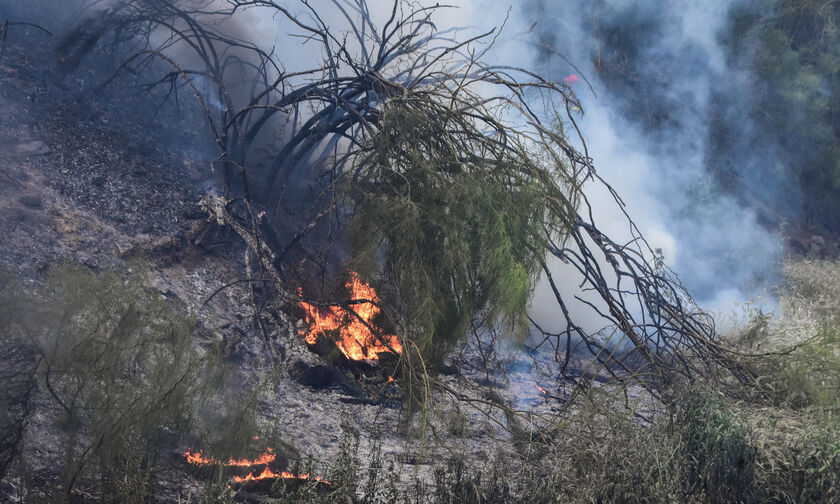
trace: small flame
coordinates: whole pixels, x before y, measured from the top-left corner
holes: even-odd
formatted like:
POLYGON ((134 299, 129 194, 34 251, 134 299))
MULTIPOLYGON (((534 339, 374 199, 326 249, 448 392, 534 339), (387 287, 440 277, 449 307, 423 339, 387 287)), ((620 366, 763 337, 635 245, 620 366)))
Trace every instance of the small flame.
POLYGON ((267 464, 275 460, 275 455, 270 453, 265 453, 256 459, 252 460, 244 459, 235 460, 231 458, 228 462, 224 464, 225 466, 248 467, 254 465, 258 465, 267 464))
POLYGON ((309 329, 301 332, 308 344, 315 344, 319 336, 328 331, 339 331, 339 339, 336 344, 341 352, 350 360, 378 360, 378 354, 393 351, 401 354, 402 348, 397 335, 381 335, 379 339, 370 330, 373 320, 382 311, 376 306, 380 300, 374 288, 360 279, 357 273, 351 271, 346 286, 353 300, 367 300, 352 306, 358 317, 345 308, 333 306, 323 308, 301 301, 298 305, 305 310, 310 325, 309 329))
MULTIPOLYGON (((272 452, 271 448, 267 448, 267 452, 254 460, 229 458, 227 462, 222 462, 212 457, 208 457, 204 456, 202 451, 194 452, 190 450, 185 451, 184 454, 188 463, 196 465, 221 465, 231 467, 247 467, 261 465, 266 465, 262 472, 255 476, 253 471, 244 477, 234 476, 232 482, 239 483, 243 482, 275 478, 292 479, 310 479, 310 474, 296 474, 285 471, 278 473, 273 472, 267 465, 275 460, 276 456, 272 452)), ((314 476, 313 479, 318 482, 329 484, 331 483, 319 476, 314 476)))
POLYGON ((536 389, 540 391, 543 394, 547 394, 547 393, 546 389, 542 388, 542 387, 535 383, 535 385, 536 389))
POLYGON ((229 458, 227 462, 222 462, 211 457, 205 457, 202 451, 194 452, 187 450, 184 454, 188 463, 196 465, 219 465, 239 467, 247 467, 255 465, 260 465, 267 464, 275 460, 275 455, 270 452, 273 451, 269 448, 266 453, 257 458, 252 460, 246 459, 237 459, 229 458))
POLYGON ((394 377, 392 376, 388 376, 388 382, 391 383, 395 382, 396 381, 394 377))
POLYGON ((194 453, 188 450, 183 454, 187 459, 188 463, 196 465, 209 465, 218 463, 212 457, 205 458, 201 451, 194 453))
MULTIPOLYGON (((272 471, 267 466, 258 476, 251 473, 244 477, 234 476, 232 481, 236 483, 259 480, 279 478, 288 479, 310 479, 310 474, 303 473, 297 475, 293 473, 285 471, 278 473, 272 471)), ((330 483, 319 476, 315 476, 314 479, 319 482, 328 484, 330 483)))

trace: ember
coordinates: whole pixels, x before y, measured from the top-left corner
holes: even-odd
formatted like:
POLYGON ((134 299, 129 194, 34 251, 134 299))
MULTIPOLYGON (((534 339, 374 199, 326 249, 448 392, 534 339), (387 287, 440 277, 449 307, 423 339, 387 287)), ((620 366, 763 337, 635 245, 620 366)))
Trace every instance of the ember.
POLYGON ((546 389, 542 388, 542 387, 535 383, 535 385, 536 389, 540 391, 543 394, 547 394, 547 393, 546 389))
POLYGON ((381 311, 376 305, 380 301, 375 289, 360 279, 357 273, 350 271, 350 277, 346 284, 352 300, 365 300, 352 305, 352 309, 358 317, 348 309, 336 306, 320 307, 301 301, 298 305, 305 310, 310 325, 309 329, 301 332, 309 344, 315 344, 320 336, 329 331, 338 331, 339 338, 336 344, 341 352, 350 360, 379 360, 378 354, 393 351, 400 354, 402 348, 397 336, 392 334, 384 334, 378 337, 371 332, 373 321, 381 311))

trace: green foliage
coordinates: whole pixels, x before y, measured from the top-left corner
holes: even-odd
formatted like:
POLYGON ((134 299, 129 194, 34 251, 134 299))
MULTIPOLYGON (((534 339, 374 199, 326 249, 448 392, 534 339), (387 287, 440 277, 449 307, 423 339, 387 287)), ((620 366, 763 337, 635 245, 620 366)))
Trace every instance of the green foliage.
POLYGON ((689 494, 703 494, 712 502, 756 502, 755 475, 755 450, 750 444, 747 430, 724 401, 707 392, 689 389, 679 405, 678 414, 672 426, 676 431, 685 471, 684 480, 689 494))
MULTIPOLYGON (((344 423, 342 427, 339 450, 331 464, 326 479, 328 483, 320 482, 313 478, 297 480, 277 480, 271 488, 271 496, 277 503, 302 504, 312 503, 341 504, 357 502, 364 504, 388 504, 400 502, 405 497, 396 487, 399 477, 392 464, 386 467, 383 463, 380 443, 377 435, 373 437, 366 470, 362 467, 359 450, 359 435, 344 423)), ((313 475, 318 473, 312 460, 292 468, 292 473, 313 475)))
POLYGON ((16 323, 39 345, 41 363, 38 372, 43 385, 62 412, 60 426, 64 433, 64 492, 68 499, 80 475, 89 474, 96 460, 104 500, 114 499, 120 502, 144 502, 150 490, 151 475, 162 447, 167 446, 191 425, 192 415, 210 383, 212 359, 199 357, 193 346, 194 323, 178 313, 163 296, 143 286, 140 272, 127 277, 110 270, 96 274, 69 266, 54 273, 45 288, 31 296, 19 295, 15 301, 16 323))
POLYGON ((764 489, 763 496, 764 502, 835 502, 840 496, 840 444, 837 440, 840 435, 840 426, 836 420, 820 415, 790 415, 781 410, 761 409, 752 420, 758 450, 756 478, 757 487, 764 489))
POLYGON ((491 472, 488 478, 483 479, 480 471, 475 472, 468 470, 463 461, 456 458, 452 458, 437 467, 434 472, 434 485, 431 501, 436 503, 447 504, 467 503, 474 504, 485 503, 490 504, 511 502, 513 498, 508 487, 495 471, 491 472))
POLYGON ((362 476, 361 463, 359 457, 359 436, 345 424, 342 428, 342 433, 338 455, 330 468, 329 477, 331 489, 330 494, 335 502, 342 502, 354 498, 362 476))
POLYGON ((386 278, 394 278, 410 338, 427 365, 436 365, 473 323, 499 324, 516 336, 527 330, 526 307, 544 255, 548 238, 563 233, 573 207, 563 180, 572 186, 561 162, 546 152, 532 152, 514 137, 489 139, 467 113, 429 100, 418 107, 410 98, 389 101, 382 116, 381 127, 371 141, 371 152, 360 161, 353 177, 344 187, 352 203, 350 230, 355 256, 352 266, 368 276, 384 261, 387 267, 386 278))
POLYGON ((680 448, 678 429, 673 428, 668 416, 657 417, 655 422, 645 425, 608 394, 593 390, 580 402, 580 411, 569 418, 553 437, 549 454, 527 465, 532 467, 524 482, 516 487, 527 492, 523 502, 546 503, 552 502, 567 503, 602 502, 607 503, 701 502, 685 491, 685 459, 680 448))
MULTIPOLYGON (((366 469, 361 464, 358 435, 345 428, 342 434, 341 448, 330 469, 331 485, 319 485, 315 482, 276 482, 272 498, 281 503, 432 503, 436 504, 469 503, 481 504, 606 503, 644 504, 659 503, 833 503, 840 494, 840 425, 835 417, 803 414, 779 408, 757 409, 727 400, 714 390, 695 385, 682 391, 670 409, 652 413, 649 421, 643 421, 612 395, 593 390, 579 404, 579 409, 557 423, 547 438, 525 450, 533 456, 502 454, 485 461, 470 460, 459 454, 432 460, 430 480, 409 467, 407 474, 393 464, 384 464, 378 443, 374 442, 366 469)), ((311 472, 312 462, 300 472, 311 472)))
POLYGON ((552 468, 527 477, 523 487, 532 490, 525 502, 582 502, 640 503, 679 502, 702 503, 835 502, 840 488, 838 425, 836 420, 790 413, 782 409, 755 409, 725 399, 713 390, 693 386, 680 394, 670 415, 656 414, 650 423, 641 423, 632 413, 621 409, 607 396, 591 396, 582 411, 583 416, 570 419, 550 456, 540 460, 541 465, 552 468))
POLYGON ((752 148, 770 149, 787 155, 778 158, 776 166, 764 175, 777 183, 798 185, 803 190, 803 211, 814 221, 836 230, 840 228, 840 108, 840 6, 835 2, 813 2, 809 0, 759 0, 740 5, 733 13, 727 39, 733 60, 745 63, 753 75, 748 91, 742 95, 750 110, 751 118, 758 129, 756 137, 761 144, 752 148))

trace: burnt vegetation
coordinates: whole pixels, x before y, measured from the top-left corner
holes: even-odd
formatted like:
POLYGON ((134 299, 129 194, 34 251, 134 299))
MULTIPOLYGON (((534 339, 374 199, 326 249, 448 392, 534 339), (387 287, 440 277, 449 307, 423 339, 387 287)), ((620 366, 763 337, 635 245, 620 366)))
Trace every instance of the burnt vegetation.
MULTIPOLYGON (((394 0, 381 22, 364 0, 333 1, 329 23, 324 9, 308 2, 126 0, 109 3, 55 37, 58 77, 72 75, 92 53, 104 52, 118 63, 99 86, 162 99, 155 106, 189 109, 215 147, 215 157, 205 168, 212 185, 200 198, 206 229, 235 241, 241 272, 203 301, 199 313, 226 288, 245 285, 268 373, 234 399, 225 394, 225 368, 236 364, 225 344, 197 346, 195 314, 145 285, 142 263, 126 273, 55 268, 39 286, 5 282, 0 300, 0 408, 10 413, 0 420, 0 477, 13 473, 34 501, 173 502, 164 469, 183 457, 171 449, 186 443, 206 447, 207 457, 186 470, 205 486, 189 499, 208 502, 830 502, 838 497, 837 393, 824 383, 839 375, 836 321, 827 317, 816 336, 797 346, 769 350, 754 343, 769 332, 761 313, 740 341, 726 341, 637 229, 618 193, 599 177, 577 123, 581 105, 570 88, 527 70, 487 63, 498 28, 460 40, 433 24, 442 7, 394 0), (338 364, 386 383, 369 402, 394 403, 405 411, 403 431, 424 441, 442 426, 453 437, 469 435, 469 417, 461 409, 482 415, 515 447, 517 459, 491 461, 479 471, 457 453, 430 468, 430 475, 406 474, 385 459, 375 434, 363 454, 357 432, 344 428, 338 454, 330 462, 307 459, 280 435, 257 425, 259 396, 286 372, 284 337, 299 337, 286 321, 304 318, 303 308, 335 312, 346 325, 353 320, 380 342, 383 358, 376 363, 352 363, 328 344, 319 367, 288 370, 306 375, 306 385, 333 381, 338 364), (533 415, 497 394, 489 378, 500 368, 495 351, 504 341, 552 355, 551 371, 563 384, 563 393, 538 388, 552 405, 551 415, 533 415), (59 430, 60 482, 36 493, 20 448, 38 390, 59 430), (253 11, 268 15, 318 56, 297 69, 285 48, 248 42, 242 30, 253 11), (617 243, 599 229, 586 191, 593 187, 606 191, 623 216, 632 239, 617 243), (449 359, 473 341, 487 382, 459 388, 440 376, 453 373, 449 359), (527 313, 538 280, 547 282, 561 329, 543 327, 527 313), (376 288, 377 298, 350 298, 345 287, 357 274, 376 288), (761 423, 765 408, 802 415, 779 417, 784 433, 761 423), (250 459, 226 458, 248 445, 250 459), (590 330, 583 320, 599 320, 601 330, 590 330), (373 319, 362 308, 376 305, 373 319)), ((32 25, 6 19, 0 26, 0 58, 15 27, 32 25)), ((323 333, 338 339, 341 330, 333 326, 323 333)))

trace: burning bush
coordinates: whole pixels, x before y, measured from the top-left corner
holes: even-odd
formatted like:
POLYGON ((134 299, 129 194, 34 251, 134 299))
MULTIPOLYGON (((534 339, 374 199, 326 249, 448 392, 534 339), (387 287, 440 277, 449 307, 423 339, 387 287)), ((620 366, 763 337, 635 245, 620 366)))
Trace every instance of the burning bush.
MULTIPOLYGON (((574 384, 588 383, 570 364, 574 338, 590 357, 615 379, 638 383, 663 400, 673 382, 703 374, 750 384, 752 378, 716 340, 713 320, 696 307, 675 276, 653 259, 657 256, 630 219, 618 194, 597 175, 585 143, 576 127, 581 105, 567 83, 550 81, 525 69, 493 65, 483 60, 495 40, 495 29, 460 42, 436 27, 431 17, 446 7, 393 0, 387 21, 377 27, 365 1, 342 13, 346 26, 331 25, 309 1, 289 3, 257 0, 229 0, 227 9, 173 0, 113 2, 68 33, 86 33, 86 26, 101 27, 92 43, 81 47, 70 34, 60 44, 70 61, 97 46, 126 47, 124 33, 134 32, 132 52, 120 68, 148 78, 145 89, 168 83, 171 97, 184 90, 194 96, 220 151, 211 166, 221 177, 218 189, 203 196, 201 205, 217 223, 234 229, 257 259, 258 275, 249 262, 247 276, 272 284, 265 292, 283 309, 291 311, 300 303, 347 308, 354 303, 326 287, 335 283, 335 272, 351 267, 380 292, 379 308, 389 332, 399 339, 406 389, 429 391, 429 380, 448 351, 470 331, 495 331, 518 337, 535 330, 553 347, 560 372, 574 384), (288 72, 286 54, 261 47, 262 40, 244 41, 233 27, 250 11, 287 20, 292 31, 290 40, 304 39, 318 45, 320 61, 288 72), (631 234, 615 242, 599 230, 582 186, 610 193, 631 234), (541 328, 528 319, 528 302, 538 275, 543 275, 552 290, 560 332, 541 328), (599 336, 580 326, 588 315, 619 331, 641 360, 639 366, 618 360, 599 336), (588 292, 587 299, 562 292, 549 265, 556 259, 570 266, 568 283, 588 292), (318 280, 325 288, 302 300, 295 288, 318 280), (641 381, 637 367, 648 367, 641 381)), ((356 356, 379 355, 358 349, 356 356)))
MULTIPOLYGON (((574 219, 580 183, 590 169, 568 140, 563 128, 574 128, 561 111, 579 105, 569 87, 515 68, 494 67, 482 61, 470 44, 492 44, 493 30, 461 45, 438 32, 430 17, 443 6, 426 7, 394 0, 390 20, 370 38, 361 34, 374 26, 364 3, 359 4, 359 20, 346 16, 357 39, 344 42, 307 1, 298 5, 315 17, 290 12, 281 2, 232 0, 233 10, 197 9, 191 2, 166 1, 117 3, 82 25, 103 26, 102 42, 140 23, 148 33, 169 32, 169 41, 160 46, 155 36, 138 42, 148 45, 125 62, 123 68, 147 75, 159 68, 154 62, 170 67, 162 81, 193 91, 222 150, 215 164, 223 175, 222 196, 214 196, 211 210, 219 221, 234 228, 259 258, 258 266, 268 271, 283 303, 297 304, 295 276, 319 277, 337 265, 352 267, 381 292, 382 312, 400 340, 391 337, 389 345, 403 347, 403 360, 416 369, 434 369, 454 343, 464 337, 471 324, 502 327, 519 336, 528 331, 527 304, 551 240, 564 237, 574 219), (323 68, 286 73, 284 56, 228 35, 224 29, 248 9, 286 18, 306 36, 323 45, 323 68), (532 95, 554 105, 535 111, 532 95), (213 55, 226 54, 248 64, 234 65, 213 55)), ((84 56, 71 36, 59 43, 77 59, 84 56)))
POLYGON ((549 240, 566 232, 573 209, 569 194, 574 183, 561 161, 550 156, 551 142, 528 146, 519 143, 506 128, 499 127, 497 134, 503 139, 500 146, 482 130, 492 127, 489 115, 479 116, 481 98, 468 90, 453 90, 446 84, 418 90, 413 98, 391 100, 381 114, 379 131, 372 137, 345 189, 354 209, 349 227, 357 257, 351 262, 367 274, 380 269, 380 253, 383 249, 388 277, 395 280, 405 313, 404 325, 423 358, 436 366, 472 324, 501 325, 515 334, 523 334, 528 329, 527 306, 549 240), (450 95, 457 105, 440 103, 434 95, 450 95))

